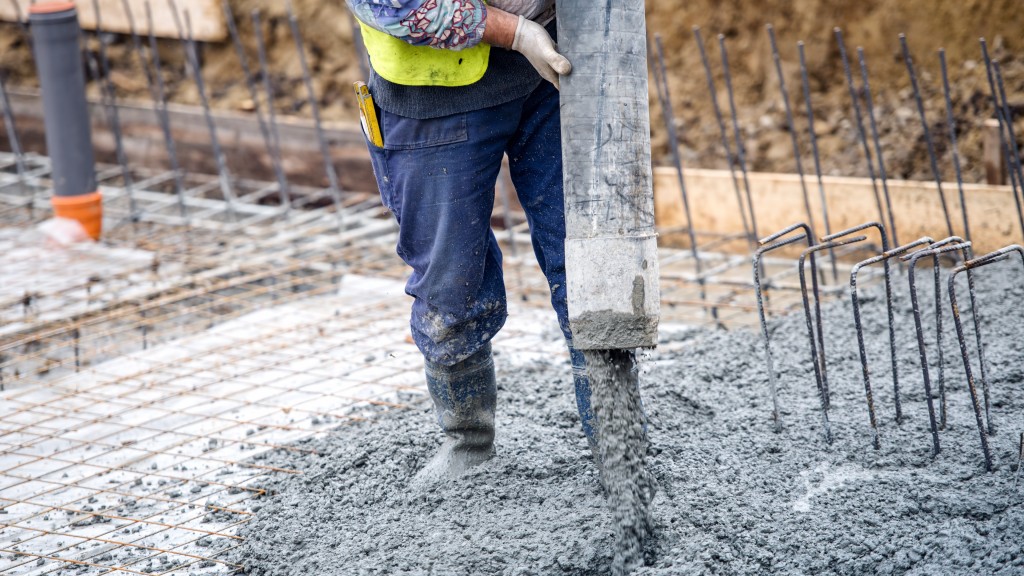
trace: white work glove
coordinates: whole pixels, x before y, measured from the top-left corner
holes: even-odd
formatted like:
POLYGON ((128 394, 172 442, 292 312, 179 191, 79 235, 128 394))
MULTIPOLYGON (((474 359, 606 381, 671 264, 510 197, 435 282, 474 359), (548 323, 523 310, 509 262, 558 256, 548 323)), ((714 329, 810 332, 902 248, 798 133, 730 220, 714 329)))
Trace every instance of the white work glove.
POLYGON ((559 89, 559 75, 566 75, 570 73, 572 67, 569 61, 557 51, 557 47, 548 32, 539 24, 520 16, 511 48, 525 56, 541 76, 559 89))

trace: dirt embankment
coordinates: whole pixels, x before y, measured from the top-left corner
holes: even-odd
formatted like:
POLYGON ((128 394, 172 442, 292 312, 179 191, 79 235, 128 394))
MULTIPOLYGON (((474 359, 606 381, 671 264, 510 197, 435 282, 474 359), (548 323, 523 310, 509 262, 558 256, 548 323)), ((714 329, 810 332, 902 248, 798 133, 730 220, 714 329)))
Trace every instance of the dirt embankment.
MULTIPOLYGON (((861 85, 854 49, 864 47, 887 171, 892 178, 931 179, 923 132, 897 35, 906 33, 925 101, 926 114, 946 179, 953 179, 937 49, 946 48, 953 104, 966 180, 983 181, 981 127, 984 119, 992 117, 989 89, 978 40, 982 36, 988 40, 992 56, 1002 62, 1008 96, 1018 118, 1024 108, 1024 67, 1019 30, 1024 26, 1024 14, 1013 0, 949 2, 875 0, 853 3, 831 0, 769 0, 764 2, 699 0, 685 3, 649 2, 648 23, 650 30, 664 37, 673 105, 682 133, 684 162, 701 167, 727 167, 692 26, 701 25, 724 113, 729 114, 716 35, 726 36, 740 122, 744 126, 748 164, 752 170, 793 172, 795 165, 765 23, 772 23, 776 29, 784 76, 795 118, 806 172, 813 171, 796 42, 804 40, 823 171, 828 174, 867 175, 833 27, 842 27, 857 86, 861 85)), ((658 101, 652 98, 655 157, 666 164, 669 159, 658 101)))
MULTIPOLYGON (((719 32, 727 37, 739 116, 751 170, 791 172, 795 167, 764 24, 770 22, 777 28, 787 86, 791 95, 806 171, 813 171, 800 86, 796 40, 806 41, 809 75, 824 173, 867 175, 855 128, 833 28, 842 25, 850 52, 863 45, 869 65, 887 170, 894 177, 926 179, 931 177, 922 132, 896 35, 906 32, 920 76, 928 116, 947 179, 954 177, 948 155, 944 108, 936 49, 947 49, 966 180, 981 181, 981 123, 992 114, 984 68, 980 63, 979 35, 988 38, 994 55, 1003 62, 1009 96, 1018 116, 1024 116, 1024 52, 1019 33, 1024 26, 1024 14, 1014 0, 948 2, 875 0, 852 3, 835 0, 693 1, 648 0, 649 30, 664 37, 673 104, 682 133, 683 160, 690 166, 725 168, 726 164, 691 26, 701 25, 719 89, 719 102, 729 114, 716 38, 719 32)), ((353 47, 352 22, 343 2, 294 0, 325 119, 355 119, 350 84, 363 76, 353 47)), ((253 67, 256 51, 250 12, 257 7, 262 10, 276 104, 281 113, 309 115, 299 62, 281 3, 267 0, 230 0, 253 67)), ((215 107, 241 110, 253 107, 230 42, 203 45, 204 72, 215 107)), ((0 71, 6 71, 11 85, 33 85, 32 64, 18 27, 3 23, 0 27, 0 71)), ((114 71, 112 76, 122 97, 147 98, 146 85, 126 38, 116 37, 110 50, 114 71)), ((184 59, 176 41, 160 42, 171 100, 198 105, 198 94, 192 81, 184 81, 184 59)), ((664 126, 656 99, 651 97, 656 162, 669 163, 664 126)))

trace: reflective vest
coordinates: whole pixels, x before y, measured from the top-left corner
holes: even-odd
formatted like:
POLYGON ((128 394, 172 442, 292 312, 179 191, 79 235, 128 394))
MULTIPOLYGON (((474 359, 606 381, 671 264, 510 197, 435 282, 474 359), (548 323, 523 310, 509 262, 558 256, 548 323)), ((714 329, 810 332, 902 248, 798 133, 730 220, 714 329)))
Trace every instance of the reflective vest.
POLYGON ((438 86, 453 87, 471 85, 482 78, 488 66, 490 46, 480 43, 473 47, 459 51, 432 48, 427 46, 415 46, 360 22, 363 40, 375 72, 392 83, 411 86, 438 86))

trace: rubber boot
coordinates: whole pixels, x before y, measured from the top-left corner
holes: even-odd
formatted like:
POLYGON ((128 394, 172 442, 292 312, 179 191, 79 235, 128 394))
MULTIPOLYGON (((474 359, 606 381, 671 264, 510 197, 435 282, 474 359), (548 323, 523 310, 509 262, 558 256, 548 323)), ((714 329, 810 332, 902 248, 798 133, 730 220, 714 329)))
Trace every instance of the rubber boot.
POLYGON ((458 477, 470 468, 487 460, 494 455, 494 417, 496 401, 496 382, 490 343, 467 359, 452 366, 445 366, 425 361, 425 371, 428 388, 435 407, 438 422, 446 436, 437 453, 414 478, 414 485, 424 485, 458 477))

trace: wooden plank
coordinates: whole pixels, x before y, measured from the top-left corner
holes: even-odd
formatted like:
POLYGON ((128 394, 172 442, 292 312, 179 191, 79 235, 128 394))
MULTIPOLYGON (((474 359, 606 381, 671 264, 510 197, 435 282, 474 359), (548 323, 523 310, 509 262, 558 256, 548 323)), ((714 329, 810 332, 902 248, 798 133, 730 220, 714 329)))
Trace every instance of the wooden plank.
MULTIPOLYGON (((217 110, 214 114, 220 142, 234 176, 270 182, 274 179, 271 163, 254 114, 217 110)), ((279 116, 278 121, 284 169, 291 183, 320 187, 327 185, 312 122, 308 119, 279 116)), ((150 102, 124 102, 118 109, 129 164, 154 169, 169 168, 163 138, 150 102)), ((377 191, 364 138, 356 122, 326 122, 324 130, 343 189, 353 191, 377 191)), ((209 134, 200 107, 170 104, 169 118, 181 166, 190 172, 216 174, 216 165, 210 152, 209 134)), ((11 106, 17 120, 17 127, 22 147, 27 152, 46 153, 41 101, 37 92, 25 90, 9 90, 11 106)), ((89 106, 97 161, 116 163, 114 140, 102 106, 91 100, 89 106)), ((5 131, 0 130, 0 150, 10 150, 5 131)))
MULTIPOLYGON (((227 38, 227 30, 220 4, 217 0, 175 0, 179 10, 183 14, 187 10, 191 18, 195 39, 202 41, 221 41, 227 38)), ((130 31, 129 20, 122 6, 122 0, 98 0, 104 31, 126 33, 130 31)), ((158 37, 171 38, 178 38, 172 11, 166 0, 153 0, 150 4, 153 12, 154 32, 158 37)), ((17 4, 23 18, 27 17, 30 0, 5 0, 0 3, 0 20, 9 21, 16 21, 17 15, 14 4, 17 4)), ((97 27, 92 1, 88 0, 76 1, 80 23, 84 29, 93 30, 97 27)), ((141 33, 148 34, 145 12, 145 0, 128 0, 136 28, 141 33)))
MULTIPOLYGON (((1007 186, 991 186, 983 184, 964 184, 965 196, 975 251, 980 253, 1023 241, 1011 189, 1007 186)), ((722 234, 742 232, 742 224, 728 171, 691 169, 684 172, 695 228, 698 232, 722 234)), ((934 182, 901 181, 889 180, 889 186, 899 241, 904 244, 926 235, 938 239, 948 236, 947 229, 934 182)), ((792 174, 751 173, 749 177, 761 236, 766 236, 791 224, 807 220, 798 175, 792 174)), ((878 220, 871 181, 863 178, 825 177, 824 182, 832 232, 866 222, 878 220)), ((655 172, 656 221, 659 229, 678 229, 686 225, 676 173, 673 168, 658 168, 655 172)), ((955 182, 942 185, 956 234, 963 236, 961 207, 955 182)), ((815 230, 820 236, 825 233, 816 186, 808 183, 813 192, 811 199, 815 230)), ((686 245, 685 233, 663 233, 662 240, 669 245, 686 245)), ((748 249, 744 242, 733 242, 726 249, 742 253, 748 249)))

